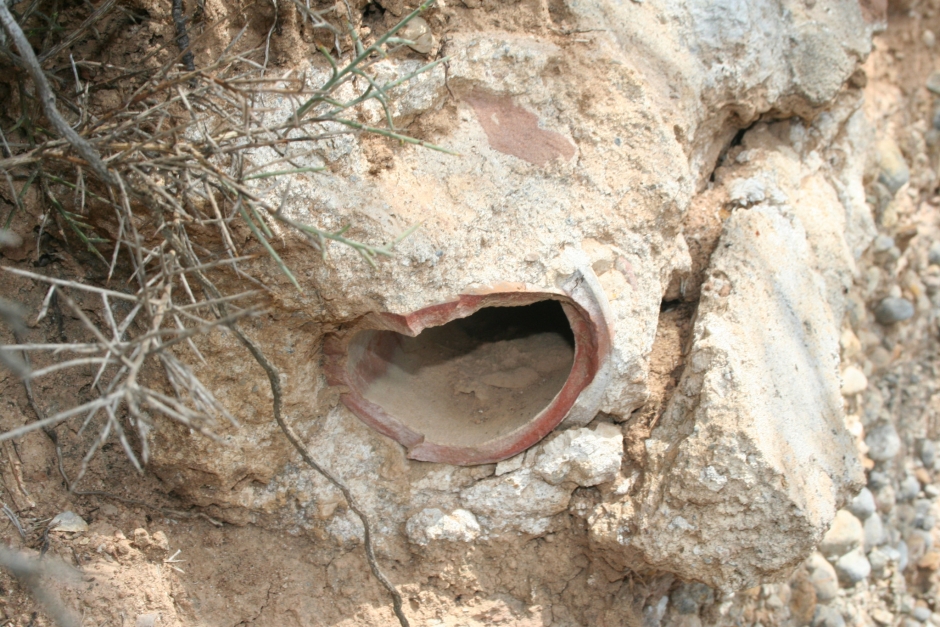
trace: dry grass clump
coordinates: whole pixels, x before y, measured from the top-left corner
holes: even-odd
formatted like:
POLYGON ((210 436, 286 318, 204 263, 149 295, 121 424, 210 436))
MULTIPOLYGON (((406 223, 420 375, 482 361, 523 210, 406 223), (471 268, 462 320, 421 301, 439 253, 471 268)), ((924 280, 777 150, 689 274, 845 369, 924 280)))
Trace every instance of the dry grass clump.
MULTIPOLYGON (((404 79, 378 85, 368 67, 409 42, 394 37, 398 29, 430 6, 429 0, 382 37, 365 47, 351 28, 344 30, 297 0, 297 9, 309 23, 351 41, 354 56, 341 64, 320 47, 332 70, 324 85, 310 85, 304 76, 293 72, 275 76, 266 65, 267 48, 237 53, 239 35, 215 61, 192 69, 191 49, 185 46, 169 63, 147 70, 147 58, 134 67, 121 67, 91 60, 71 60, 75 73, 74 94, 62 93, 47 79, 41 63, 81 34, 75 31, 37 58, 18 22, 30 22, 29 9, 16 20, 0 0, 0 20, 8 37, 0 52, 32 79, 34 95, 21 79, 18 93, 21 116, 12 128, 0 129, 3 152, 0 169, 20 210, 27 190, 36 188, 46 206, 44 229, 58 229, 107 266, 106 286, 93 286, 6 267, 6 271, 50 284, 39 321, 54 297, 65 303, 95 337, 90 342, 10 345, 1 353, 12 366, 15 352, 53 351, 61 360, 25 375, 31 380, 71 367, 95 365, 94 399, 5 434, 0 441, 80 415, 86 426, 98 416, 105 417, 95 449, 114 433, 137 468, 147 461, 146 437, 156 415, 163 415, 210 436, 219 420, 237 423, 169 348, 185 341, 198 359, 203 359, 191 338, 257 312, 246 304, 259 290, 226 293, 221 284, 262 285, 239 265, 252 257, 241 253, 231 232, 235 221, 247 227, 279 269, 300 289, 294 275, 272 245, 274 224, 300 234, 325 256, 329 240, 354 248, 368 263, 392 254, 392 246, 373 246, 345 237, 346 228, 333 233, 288 217, 272 199, 267 181, 313 172, 306 159, 323 150, 323 141, 342 133, 372 132, 414 143, 423 143, 396 132, 388 108, 389 91, 444 60, 432 62, 404 79), (99 86, 119 84, 135 87, 119 108, 95 115, 87 109, 87 95, 99 86), (170 396, 141 382, 141 367, 152 361, 160 362, 175 393, 170 396), (100 302, 102 324, 91 321, 69 294, 77 289, 94 295, 100 302), (372 100, 385 110, 388 127, 371 128, 356 120, 358 111, 372 100), (293 114, 277 116, 268 107, 276 97, 287 101, 293 114), (75 111, 79 120, 75 131, 57 110, 61 107, 75 111), (128 427, 137 433, 141 460, 125 436, 128 427), (83 68, 95 69, 95 85, 79 79, 83 68), (115 302, 127 302, 121 316, 115 302), (275 155, 258 164, 257 156, 275 155), (210 250, 208 240, 221 244, 210 250)), ((80 31, 91 29, 115 4, 108 0, 79 26, 80 31)))
MULTIPOLYGON (((64 303, 89 333, 84 341, 27 344, 20 339, 22 313, 10 301, 0 301, 0 318, 15 332, 17 343, 0 348, 0 360, 23 376, 32 401, 31 381, 64 370, 93 367, 92 398, 0 435, 1 441, 74 418, 99 432, 70 487, 77 484, 97 450, 114 436, 139 471, 148 460, 147 441, 156 416, 163 416, 212 437, 219 423, 238 423, 170 348, 185 344, 202 360, 193 338, 222 326, 230 327, 269 374, 274 370, 259 348, 237 330, 237 321, 258 312, 250 304, 264 287, 243 267, 247 259, 231 234, 236 223, 244 225, 298 290, 297 280, 271 244, 276 226, 302 235, 325 257, 330 240, 354 248, 368 264, 392 253, 392 246, 373 246, 286 216, 271 182, 313 171, 308 158, 323 150, 323 141, 340 134, 368 132, 426 146, 395 130, 389 108, 390 92, 446 60, 438 60, 395 82, 381 83, 370 72, 371 65, 411 42, 396 37, 397 31, 433 4, 427 0, 397 26, 367 45, 359 39, 348 15, 313 10, 303 0, 293 0, 304 22, 347 44, 353 53, 340 61, 319 47, 331 72, 321 85, 296 72, 276 73, 267 64, 271 31, 263 48, 241 52, 241 32, 215 60, 194 59, 192 51, 200 36, 189 36, 180 0, 175 0, 172 14, 177 35, 170 61, 157 65, 154 52, 128 66, 66 56, 67 49, 81 38, 122 27, 125 21, 108 19, 117 11, 129 12, 114 0, 105 0, 69 32, 62 31, 53 1, 31 0, 18 12, 0 0, 0 71, 10 71, 16 86, 2 105, 19 114, 14 124, 0 127, 0 171, 14 205, 0 225, 8 229, 15 211, 25 211, 24 198, 33 189, 44 207, 41 230, 56 230, 107 268, 105 279, 97 286, 7 267, 5 271, 49 285, 37 322, 45 316, 51 303, 64 303), (120 84, 127 95, 120 105, 104 112, 89 109, 90 94, 120 84), (376 103, 385 113, 386 127, 363 125, 359 112, 376 103), (144 370, 159 363, 173 393, 148 385, 144 370), (49 64, 67 61, 73 79, 49 72, 49 64), (93 321, 85 311, 89 298, 99 301, 99 318, 93 321), (289 103, 289 116, 270 109, 276 99, 289 103), (222 285, 253 285, 258 289, 229 292, 222 285), (43 367, 30 368, 35 353, 43 353, 43 367)), ((274 416, 306 460, 347 492, 327 470, 319 467, 280 418, 280 390, 275 389, 274 416)), ((395 598, 396 613, 405 624, 400 598, 376 567, 365 518, 370 565, 395 598)))

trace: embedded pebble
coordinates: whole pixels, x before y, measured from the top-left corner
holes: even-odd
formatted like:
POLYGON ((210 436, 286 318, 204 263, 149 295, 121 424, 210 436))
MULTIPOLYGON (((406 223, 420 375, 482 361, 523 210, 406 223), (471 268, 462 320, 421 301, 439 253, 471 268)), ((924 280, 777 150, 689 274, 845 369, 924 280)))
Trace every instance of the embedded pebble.
POLYGON ((836 515, 830 528, 825 535, 819 546, 820 552, 827 556, 838 556, 843 555, 862 545, 864 538, 864 532, 862 524, 849 510, 839 510, 836 515))
POLYGON ((933 440, 920 440, 919 447, 919 456, 925 467, 932 468, 936 460, 936 444, 933 440))
POLYGON ((901 502, 909 501, 916 498, 920 491, 920 483, 914 475, 908 475, 900 482, 897 496, 897 500, 901 502))
POLYGON ((891 560, 887 553, 878 548, 874 548, 867 554, 872 571, 871 575, 879 579, 887 575, 886 570, 891 560))
POLYGON ((926 47, 931 48, 936 44, 936 36, 932 31, 928 29, 923 31, 921 38, 923 43, 926 47))
POLYGON ((890 423, 882 423, 869 430, 864 441, 869 448, 868 455, 874 461, 885 461, 896 456, 900 450, 901 442, 895 427, 890 423))
POLYGON ((825 605, 818 605, 811 624, 814 627, 845 627, 845 620, 841 613, 833 607, 825 605))
POLYGON ((876 147, 880 169, 878 181, 886 187, 892 197, 909 181, 910 171, 899 148, 893 139, 886 138, 878 141, 876 147))
POLYGON ((866 551, 870 550, 884 543, 886 538, 885 528, 882 520, 880 514, 874 514, 865 519, 863 524, 864 532, 864 544, 866 551))
POLYGON ((918 562, 918 568, 933 572, 939 570, 940 570, 940 551, 934 549, 927 552, 918 562))
MULTIPOLYGON (((869 475, 868 484, 871 489, 876 491, 885 486, 890 485, 890 479, 886 473, 879 471, 872 471, 869 475)), ((898 438, 898 446, 900 446, 900 441, 898 438)), ((866 444, 871 445, 866 442, 866 444)))
POLYGON ((709 604, 714 601, 714 592, 711 588, 704 584, 698 583, 687 583, 679 585, 671 594, 669 599, 676 611, 680 614, 697 614, 701 606, 709 604))
POLYGON ((876 320, 881 324, 886 325, 892 324, 910 319, 914 315, 915 311, 914 305, 905 298, 889 297, 882 300, 876 308, 874 312, 876 320))
POLYGON ((871 566, 866 556, 859 548, 840 557, 836 562, 835 567, 840 579, 850 584, 859 582, 867 578, 871 572, 871 566))
POLYGON ((789 595, 788 606, 791 618, 796 624, 803 625, 808 625, 812 620, 817 604, 817 596, 813 585, 809 578, 806 570, 799 570, 797 576, 791 582, 789 587, 790 593, 789 595))
POLYGON ((917 515, 914 518, 914 526, 925 531, 929 531, 937 526, 937 517, 930 513, 930 501, 927 501, 927 508, 923 512, 918 509, 917 515))
POLYGON ((926 84, 927 89, 935 94, 940 95, 940 71, 934 71, 928 78, 926 84))
POLYGON ((873 366, 877 370, 882 370, 889 366, 893 359, 892 354, 882 346, 877 346, 871 351, 870 360, 873 366))
POLYGON ((784 604, 781 598, 776 594, 772 594, 764 600, 764 606, 774 610, 779 610, 783 608, 784 604))
POLYGON ((931 613, 930 609, 926 607, 921 606, 919 607, 915 607, 911 615, 917 620, 921 622, 925 622, 930 619, 931 613))
POLYGON ((868 380, 864 373, 858 368, 854 366, 848 366, 842 373, 842 383, 841 392, 843 396, 851 396, 862 392, 866 390, 868 386, 868 380))
POLYGON ((930 531, 936 526, 937 520, 933 515, 928 515, 923 517, 923 519, 917 520, 916 523, 919 528, 926 531, 930 531))
POLYGON ((821 602, 826 602, 838 596, 839 586, 838 578, 835 569, 822 554, 817 552, 808 561, 808 566, 810 569, 810 581, 816 593, 817 600, 821 602))
POLYGON ((872 248, 873 252, 878 253, 884 252, 889 250, 895 246, 895 239, 892 237, 884 233, 877 235, 872 244, 872 248))
POLYGON ((849 504, 847 508, 858 518, 863 521, 874 513, 876 509, 874 498, 871 491, 865 486, 854 499, 849 504))
POLYGON ((895 491, 891 485, 888 485, 881 488, 875 495, 877 506, 879 511, 885 514, 889 514, 896 504, 896 496, 895 491))
POLYGON ((406 531, 410 540, 414 543, 424 546, 435 541, 464 542, 472 542, 481 532, 480 526, 475 516, 467 510, 457 509, 448 514, 435 507, 423 510, 407 521, 406 531))
POLYGON ((896 548, 898 555, 897 561, 898 563, 898 570, 902 572, 906 570, 909 562, 909 556, 908 545, 903 540, 898 543, 896 548))
MULTIPOLYGON (((928 260, 930 264, 940 265, 940 241, 931 244, 928 253, 928 260)), ((940 118, 940 108, 938 108, 937 113, 937 118, 940 118)))
POLYGON ((73 533, 87 531, 89 525, 79 516, 71 511, 65 511, 54 517, 48 526, 49 531, 69 532, 73 533))
POLYGON ((922 556, 933 547, 933 541, 932 534, 920 529, 913 529, 907 539, 907 545, 908 545, 910 561, 913 562, 919 561, 922 556))
POLYGON ((915 502, 915 508, 914 525, 922 529, 929 530, 933 528, 935 522, 935 518, 931 513, 932 501, 928 499, 917 499, 915 502))
POLYGON ((430 27, 426 20, 420 17, 416 17, 409 21, 403 28, 398 31, 397 36, 401 39, 413 41, 408 46, 415 51, 423 54, 427 54, 433 49, 434 43, 434 38, 430 27))

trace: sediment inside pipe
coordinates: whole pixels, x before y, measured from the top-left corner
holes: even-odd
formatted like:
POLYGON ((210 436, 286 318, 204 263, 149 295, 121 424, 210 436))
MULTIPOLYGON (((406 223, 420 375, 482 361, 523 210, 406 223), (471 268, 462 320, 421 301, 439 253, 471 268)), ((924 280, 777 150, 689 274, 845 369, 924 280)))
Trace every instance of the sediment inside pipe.
POLYGON ((358 371, 362 395, 429 441, 446 446, 470 447, 502 437, 524 425, 548 406, 563 387, 571 371, 575 353, 574 334, 561 304, 553 299, 522 306, 486 307, 467 317, 423 330, 416 338, 390 331, 362 331, 350 344, 351 366, 358 371))

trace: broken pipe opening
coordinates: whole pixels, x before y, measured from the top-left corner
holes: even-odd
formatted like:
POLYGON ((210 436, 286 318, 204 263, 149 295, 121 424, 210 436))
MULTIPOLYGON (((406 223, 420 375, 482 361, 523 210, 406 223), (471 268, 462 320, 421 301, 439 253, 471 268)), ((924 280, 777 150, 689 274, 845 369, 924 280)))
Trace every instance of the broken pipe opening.
POLYGON ((567 293, 523 290, 459 296, 457 300, 425 308, 407 315, 384 313, 370 314, 348 329, 327 338, 324 349, 330 383, 347 387, 342 402, 368 425, 405 446, 411 459, 462 465, 492 463, 512 456, 534 445, 563 421, 582 391, 591 383, 610 345, 605 323, 596 319, 596 307, 584 307, 567 293))

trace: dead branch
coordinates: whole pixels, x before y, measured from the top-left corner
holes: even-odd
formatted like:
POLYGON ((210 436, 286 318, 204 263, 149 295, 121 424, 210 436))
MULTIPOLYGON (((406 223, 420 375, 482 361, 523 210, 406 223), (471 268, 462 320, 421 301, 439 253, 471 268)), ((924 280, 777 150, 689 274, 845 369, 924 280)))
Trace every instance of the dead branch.
MULTIPOLYGON (((372 573, 389 594, 400 625, 407 626, 400 594, 380 568, 375 555, 373 526, 342 480, 316 461, 282 415, 282 393, 277 371, 256 345, 237 328, 239 320, 260 312, 259 298, 267 288, 244 267, 255 256, 242 254, 232 230, 237 223, 249 231, 284 275, 300 290, 301 286, 273 244, 283 231, 299 234, 326 259, 331 242, 354 249, 369 265, 393 254, 395 243, 375 244, 353 238, 347 229, 327 230, 286 215, 282 208, 292 177, 313 176, 321 169, 326 142, 342 134, 376 133, 397 141, 431 146, 395 131, 388 103, 418 73, 434 70, 440 62, 431 63, 404 77, 383 84, 373 74, 373 65, 403 45, 394 35, 399 25, 366 47, 352 29, 338 28, 296 1, 304 20, 333 34, 337 54, 341 37, 348 37, 352 57, 342 61, 321 50, 331 70, 322 84, 309 84, 307 78, 290 72, 277 77, 267 64, 272 28, 262 50, 237 52, 238 37, 215 59, 195 68, 181 0, 174 0, 172 11, 180 54, 158 66, 152 52, 131 68, 77 59, 72 66, 76 77, 84 67, 98 74, 84 88, 109 89, 120 82, 128 95, 118 108, 93 115, 80 99, 61 97, 59 103, 82 115, 82 137, 58 113, 55 94, 5 0, 0 0, 0 22, 15 44, 35 86, 45 115, 61 138, 43 140, 33 129, 31 104, 22 100, 23 117, 4 136, 0 167, 10 180, 25 180, 38 191, 48 217, 42 228, 54 228, 74 246, 84 246, 108 271, 105 285, 92 285, 6 268, 23 278, 49 285, 36 323, 58 302, 68 306, 87 336, 41 345, 20 340, 11 348, 31 356, 35 369, 23 377, 37 421, 0 435, 3 441, 41 427, 55 444, 59 470, 68 489, 76 494, 126 500, 109 493, 76 490, 94 456, 108 439, 116 439, 138 471, 148 462, 148 436, 158 415, 214 438, 218 424, 238 424, 180 356, 188 346, 197 360, 204 360, 195 340, 222 327, 230 328, 267 373, 274 396, 274 414, 278 425, 307 464, 338 488, 363 525, 365 554, 372 573), (92 367, 91 395, 49 417, 30 387, 32 379, 64 369, 92 367), (98 430, 73 481, 67 476, 53 425, 72 418, 98 430), (165 392, 145 385, 147 363, 162 367, 167 384, 165 392), (384 111, 385 127, 365 124, 370 104, 384 111), (260 289, 227 293, 219 285, 254 281, 260 289), (91 167, 106 186, 88 186, 83 169, 91 167), (88 302, 99 302, 97 318, 87 310, 88 302), (290 114, 278 113, 277 103, 286 103, 290 114), (113 224, 106 234, 95 224, 113 224), (80 159, 67 153, 71 143, 80 159)), ((110 8, 114 0, 107 0, 78 27, 86 30, 110 8)), ((45 61, 66 48, 76 37, 73 32, 42 56, 45 61)), ((406 20, 429 8, 433 0, 426 0, 406 20)), ((157 508, 180 517, 188 513, 157 508)))
POLYGON ((56 108, 55 97, 44 72, 24 33, 9 11, 6 0, 0 0, 0 25, 15 44, 22 60, 35 86, 45 114, 58 134, 66 138, 76 151, 89 165, 102 180, 110 184, 115 182, 100 157, 90 143, 75 132, 56 108))
POLYGON ((368 517, 358 504, 348 487, 333 473, 314 459, 295 431, 285 421, 282 412, 282 393, 278 371, 264 355, 260 348, 239 330, 236 325, 232 325, 231 329, 264 370, 269 380, 273 397, 272 407, 275 419, 283 433, 307 464, 326 479, 342 493, 350 510, 354 512, 361 522, 364 530, 364 548, 368 564, 373 575, 392 597, 394 613, 402 627, 409 627, 409 622, 403 611, 402 597, 396 588, 386 576, 379 566, 375 555, 372 529, 368 517))

